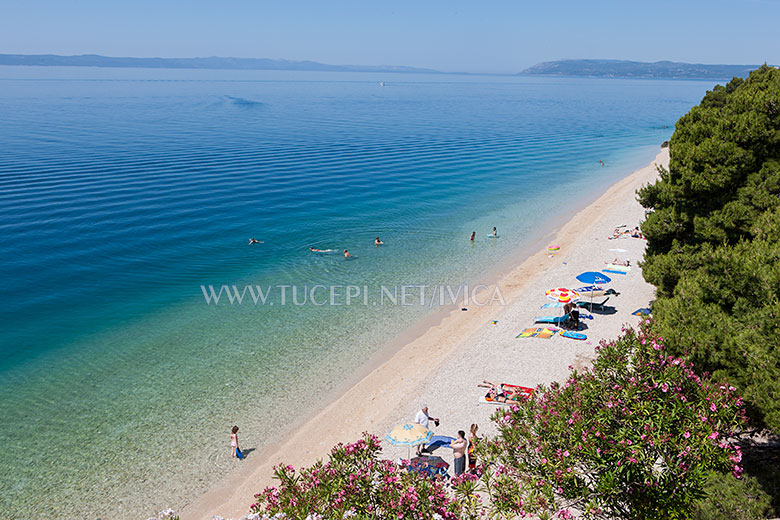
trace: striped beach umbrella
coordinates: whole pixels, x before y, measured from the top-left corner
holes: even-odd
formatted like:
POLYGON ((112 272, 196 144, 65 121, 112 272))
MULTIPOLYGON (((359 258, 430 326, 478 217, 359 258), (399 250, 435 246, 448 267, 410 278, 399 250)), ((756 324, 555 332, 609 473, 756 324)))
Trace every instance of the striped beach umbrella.
POLYGON ((553 288, 555 289, 550 289, 545 292, 546 296, 550 299, 562 303, 567 303, 575 301, 579 299, 579 294, 575 291, 565 288, 553 288))

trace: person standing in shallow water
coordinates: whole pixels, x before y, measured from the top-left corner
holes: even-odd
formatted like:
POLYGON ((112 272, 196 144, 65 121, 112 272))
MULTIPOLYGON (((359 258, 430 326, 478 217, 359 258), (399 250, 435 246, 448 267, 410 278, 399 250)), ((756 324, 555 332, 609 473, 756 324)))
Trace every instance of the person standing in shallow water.
POLYGON ((470 234, 470 238, 469 240, 473 242, 475 239, 476 232, 472 232, 471 236, 470 234))
POLYGON ((238 456, 237 454, 240 450, 238 442, 237 433, 239 430, 238 426, 233 426, 230 436, 231 452, 231 456, 236 459, 238 456))

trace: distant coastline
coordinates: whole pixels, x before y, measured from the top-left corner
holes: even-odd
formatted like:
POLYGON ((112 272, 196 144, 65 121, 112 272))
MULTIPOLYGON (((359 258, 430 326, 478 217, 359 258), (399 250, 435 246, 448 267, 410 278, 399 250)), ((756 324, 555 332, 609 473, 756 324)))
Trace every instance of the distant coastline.
POLYGON ((571 59, 539 63, 516 74, 486 73, 459 71, 442 71, 430 68, 388 65, 336 65, 307 60, 302 61, 264 58, 207 57, 181 58, 165 58, 113 57, 91 54, 65 56, 49 54, 0 54, 0 65, 11 66, 57 66, 80 67, 228 70, 276 70, 299 71, 445 74, 485 76, 559 76, 615 78, 668 79, 705 79, 728 80, 736 76, 745 77, 760 65, 709 65, 662 61, 651 63, 623 60, 571 59))
POLYGON ((160 58, 112 57, 91 54, 66 56, 47 54, 42 55, 0 54, 0 65, 21 66, 60 66, 83 67, 134 68, 188 69, 263 70, 323 71, 338 72, 377 72, 442 74, 442 72, 432 69, 412 67, 383 65, 377 66, 350 65, 331 65, 308 60, 302 61, 262 58, 205 57, 187 58, 160 58))
POLYGON ((694 64, 668 61, 644 62, 621 60, 577 59, 569 59, 539 63, 522 71, 517 75, 530 76, 534 75, 555 76, 575 76, 613 78, 670 79, 730 79, 734 77, 747 77, 750 71, 756 69, 760 65, 746 65, 694 64))

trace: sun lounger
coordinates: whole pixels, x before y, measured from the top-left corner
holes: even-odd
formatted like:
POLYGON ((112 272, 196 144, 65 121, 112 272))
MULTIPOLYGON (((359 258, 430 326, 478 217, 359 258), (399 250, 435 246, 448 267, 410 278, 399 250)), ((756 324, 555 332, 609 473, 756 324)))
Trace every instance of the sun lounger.
MULTIPOLYGON (((598 308, 603 308, 606 303, 611 297, 606 297, 602 302, 598 302, 580 301, 577 302, 578 306, 582 308, 589 308, 593 307, 598 308)), ((582 313, 580 316, 583 317, 582 313)))
POLYGON ((535 317, 534 320, 535 323, 548 323, 559 324, 569 319, 570 315, 568 313, 562 316, 545 316, 535 317))

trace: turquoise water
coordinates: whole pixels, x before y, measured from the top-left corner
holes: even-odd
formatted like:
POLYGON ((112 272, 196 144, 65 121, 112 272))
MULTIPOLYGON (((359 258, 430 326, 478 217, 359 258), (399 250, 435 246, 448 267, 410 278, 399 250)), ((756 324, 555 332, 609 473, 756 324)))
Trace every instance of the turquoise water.
POLYGON ((373 305, 383 286, 474 283, 489 268, 518 254, 551 220, 564 216, 616 180, 652 159, 673 125, 712 86, 712 82, 328 73, 132 70, 0 67, 0 257, 3 269, 0 344, 0 506, 4 518, 105 516, 135 519, 198 494, 231 468, 226 440, 229 427, 239 423, 245 447, 260 447, 321 400, 320 396, 343 381, 394 335, 417 321, 437 305, 373 305), (364 287, 353 305, 294 305, 289 292, 283 306, 279 287, 320 285, 364 287), (271 286, 267 304, 206 303, 201 285, 271 286), (310 253, 308 247, 337 250, 331 254, 310 253), (339 252, 346 248, 355 256, 347 262, 339 252), (485 236, 497 225, 500 239, 485 236), (265 242, 248 246, 249 236, 265 242), (372 245, 377 235, 386 245, 372 245))

